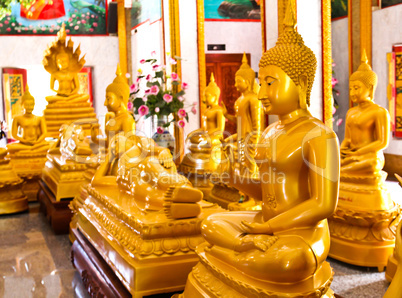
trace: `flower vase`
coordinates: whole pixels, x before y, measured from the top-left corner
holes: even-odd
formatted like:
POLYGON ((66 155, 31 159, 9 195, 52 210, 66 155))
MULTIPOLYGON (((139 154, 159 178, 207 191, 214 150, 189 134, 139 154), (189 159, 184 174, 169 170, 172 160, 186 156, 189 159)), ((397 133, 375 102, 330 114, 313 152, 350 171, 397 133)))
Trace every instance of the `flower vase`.
POLYGON ((174 154, 175 143, 175 139, 173 135, 169 132, 168 128, 164 127, 164 124, 168 123, 167 122, 167 117, 165 116, 161 116, 157 117, 153 117, 152 121, 152 125, 153 129, 152 130, 154 133, 152 137, 156 144, 162 147, 164 147, 169 149, 172 155, 174 154), (159 129, 162 128, 162 130, 159 129))

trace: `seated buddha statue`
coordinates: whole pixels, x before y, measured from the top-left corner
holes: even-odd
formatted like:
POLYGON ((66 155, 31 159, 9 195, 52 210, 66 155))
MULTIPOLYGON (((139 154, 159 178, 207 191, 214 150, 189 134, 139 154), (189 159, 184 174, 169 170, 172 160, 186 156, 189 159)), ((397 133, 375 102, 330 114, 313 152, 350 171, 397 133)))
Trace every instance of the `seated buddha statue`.
POLYGON ((205 88, 205 95, 202 102, 206 105, 206 109, 203 114, 200 128, 190 133, 187 139, 188 148, 190 152, 186 154, 179 168, 180 171, 187 175, 193 186, 203 191, 205 197, 209 195, 212 185, 208 178, 210 174, 216 170, 221 158, 221 140, 223 136, 223 132, 225 127, 225 119, 223 113, 223 108, 219 105, 220 89, 216 83, 212 72, 209 85, 205 88))
POLYGON ((362 57, 362 62, 357 71, 350 76, 350 99, 357 105, 349 109, 346 118, 345 138, 340 147, 341 157, 341 177, 344 175, 360 175, 379 176, 384 164, 384 156, 382 150, 388 147, 390 131, 390 117, 388 111, 380 106, 374 103, 374 94, 378 79, 376 75, 368 64, 366 55, 364 50, 362 57))
POLYGON ((260 60, 259 79, 261 85, 258 96, 266 114, 279 116, 279 121, 271 124, 262 134, 256 150, 255 160, 259 168, 259 179, 253 179, 252 174, 246 179, 239 179, 242 174, 238 168, 233 167, 229 172, 228 182, 243 192, 263 202, 261 211, 236 211, 213 214, 203 221, 201 231, 207 243, 196 247, 201 262, 195 267, 190 275, 182 297, 201 297, 202 293, 207 293, 211 297, 286 297, 303 297, 316 296, 333 297, 329 288, 332 278, 331 268, 325 260, 329 250, 329 231, 326 219, 334 212, 337 203, 339 166, 338 142, 335 133, 310 114, 308 108, 317 62, 314 54, 304 43, 303 39, 295 29, 295 22, 291 3, 287 9, 283 30, 278 39, 276 46, 265 52, 260 60))
POLYGON ((219 105, 220 89, 216 83, 213 73, 211 73, 210 83, 208 85, 205 90, 205 95, 203 98, 203 102, 206 106, 206 109, 203 114, 201 120, 201 128, 190 133, 188 139, 191 145, 190 149, 195 145, 205 146, 207 144, 210 146, 214 144, 220 144, 220 140, 222 137, 225 126, 225 123, 222 106, 219 105))
POLYGON ((256 172, 256 166, 253 160, 255 153, 255 146, 258 142, 264 127, 263 109, 254 90, 255 84, 255 73, 248 64, 246 55, 244 53, 241 66, 235 75, 235 87, 241 94, 239 98, 235 101, 235 115, 230 115, 227 111, 223 101, 222 104, 224 115, 228 120, 237 123, 237 133, 226 138, 223 143, 224 149, 233 148, 237 157, 238 165, 243 167, 251 172, 256 172))
MULTIPOLYGON (((132 113, 128 111, 127 106, 130 93, 130 89, 125 78, 123 77, 119 66, 117 66, 116 77, 110 85, 106 89, 106 96, 104 104, 107 108, 108 112, 105 117, 106 146, 108 146, 110 141, 116 133, 123 132, 130 135, 135 134, 135 121, 132 113)), ((94 125, 91 134, 92 140, 96 143, 101 142, 98 136, 99 132, 99 125, 94 125)))
POLYGON ((18 141, 14 143, 8 144, 7 148, 11 155, 18 153, 23 154, 42 153, 45 155, 50 145, 45 141, 46 133, 46 127, 45 120, 41 117, 37 116, 32 113, 34 109, 35 103, 34 97, 30 94, 28 85, 24 94, 22 97, 22 103, 25 111, 23 115, 15 116, 12 125, 12 136, 18 141))
POLYGON ((386 187, 385 182, 387 175, 382 169, 384 165, 384 156, 382 150, 388 146, 390 131, 390 117, 387 110, 374 103, 374 94, 377 83, 377 76, 367 63, 367 58, 364 50, 362 54, 362 62, 358 69, 350 77, 350 98, 356 105, 348 110, 346 117, 345 137, 340 147, 341 160, 339 204, 336 211, 329 221, 331 232, 331 247, 330 256, 348 263, 356 265, 377 267, 382 271, 386 265, 393 248, 395 240, 395 228, 400 220, 399 213, 399 208, 393 201, 386 187))
MULTIPOLYGON (((75 120, 87 118, 96 119, 96 115, 94 109, 89 101, 89 94, 83 94, 79 93, 80 87, 78 75, 85 63, 84 57, 80 58, 81 52, 79 45, 74 51, 74 44, 71 39, 66 43, 66 34, 65 25, 63 24, 60 30, 57 34, 57 39, 49 45, 44 54, 43 64, 46 71, 51 74, 50 89, 56 93, 56 95, 47 96, 46 99, 48 103, 44 112, 44 116, 46 121, 48 136, 57 138, 60 126, 64 124, 69 124, 75 120)), ((91 126, 88 124, 83 126, 88 134, 91 126)))

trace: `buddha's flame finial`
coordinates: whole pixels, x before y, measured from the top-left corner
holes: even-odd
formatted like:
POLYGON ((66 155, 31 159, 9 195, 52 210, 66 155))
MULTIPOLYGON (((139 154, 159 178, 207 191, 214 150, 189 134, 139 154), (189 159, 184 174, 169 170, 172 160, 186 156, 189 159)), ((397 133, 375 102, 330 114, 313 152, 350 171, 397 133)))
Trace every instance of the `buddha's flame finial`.
POLYGON ((22 97, 22 100, 21 101, 23 102, 28 99, 34 99, 32 95, 30 94, 28 84, 26 84, 25 89, 25 91, 22 97))
POLYGON ((61 28, 57 34, 58 40, 65 41, 66 37, 65 23, 62 23, 62 24, 61 28))
POLYGON ((284 21, 284 29, 287 30, 295 30, 297 24, 295 16, 295 13, 293 0, 288 0, 288 4, 286 10, 284 21))
POLYGON ((211 73, 210 82, 215 82, 215 80, 213 72, 211 73))
POLYGON ((248 64, 248 62, 247 57, 245 51, 243 54, 242 60, 242 64, 248 64))
POLYGON ((121 76, 122 74, 121 67, 120 69, 120 65, 118 62, 116 72, 116 76, 121 76))
POLYGON ((361 58, 361 62, 367 64, 368 64, 368 60, 367 56, 366 51, 364 48, 362 54, 361 58))

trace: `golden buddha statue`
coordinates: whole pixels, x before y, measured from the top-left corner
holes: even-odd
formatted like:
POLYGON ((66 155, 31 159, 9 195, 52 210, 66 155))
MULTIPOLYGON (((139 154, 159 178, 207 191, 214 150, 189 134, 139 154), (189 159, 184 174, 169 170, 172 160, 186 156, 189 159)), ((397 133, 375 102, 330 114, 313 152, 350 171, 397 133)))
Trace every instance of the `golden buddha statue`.
POLYGON ((206 106, 201 122, 201 128, 190 133, 187 139, 188 146, 190 153, 186 154, 179 168, 189 179, 193 186, 203 191, 205 197, 207 197, 213 185, 209 180, 209 175, 214 172, 217 168, 221 158, 221 141, 225 127, 225 120, 223 112, 223 108, 219 105, 220 90, 215 81, 213 73, 212 72, 210 82, 205 90, 205 95, 203 98, 203 102, 206 106))
POLYGON ((251 173, 247 179, 241 180, 243 174, 238 168, 232 167, 229 171, 229 183, 246 194, 263 201, 261 211, 236 211, 211 215, 202 224, 202 233, 207 243, 198 246, 197 251, 200 261, 189 276, 185 291, 180 297, 201 297, 205 295, 212 297, 286 297, 333 297, 333 293, 329 288, 332 278, 332 270, 325 260, 329 250, 329 231, 326 218, 332 214, 335 209, 337 202, 339 175, 339 154, 336 134, 310 114, 307 108, 314 79, 316 66, 316 59, 313 52, 305 45, 302 38, 295 29, 295 20, 292 9, 292 2, 289 2, 284 23, 285 27, 278 39, 275 47, 264 53, 260 61, 259 79, 261 86, 258 96, 267 114, 279 115, 279 121, 270 125, 262 135, 256 150, 255 160, 259 168, 260 179, 254 179, 251 173))
MULTIPOLYGON (((88 94, 78 94, 79 88, 78 74, 85 63, 84 57, 80 58, 81 51, 79 45, 74 51, 74 44, 71 39, 66 43, 66 34, 64 23, 57 35, 57 39, 49 45, 45 53, 43 61, 44 68, 51 74, 50 90, 57 92, 55 95, 45 97, 48 103, 44 112, 44 116, 47 124, 48 136, 57 137, 59 128, 63 124, 68 124, 78 119, 89 118, 96 118, 94 110, 90 103, 88 94), (58 89, 55 89, 56 80, 58 84, 58 89)), ((90 125, 88 124, 83 126, 89 134, 90 125)))
POLYGON ((244 53, 241 66, 235 75, 235 88, 242 94, 235 102, 235 111, 236 115, 231 115, 228 113, 224 104, 222 105, 225 117, 230 121, 237 123, 237 133, 230 136, 224 140, 224 148, 228 146, 233 145, 235 153, 237 151, 238 155, 237 159, 240 165, 252 173, 256 171, 256 166, 253 160, 255 153, 255 146, 258 142, 265 125, 262 106, 254 89, 255 87, 255 72, 249 65, 245 53, 244 53))
MULTIPOLYGON (((230 136, 222 140, 223 154, 221 160, 220 168, 235 167, 242 170, 245 176, 252 174, 258 177, 258 171, 254 160, 256 145, 258 142, 265 125, 262 106, 255 91, 255 73, 249 65, 245 54, 244 53, 241 68, 235 73, 235 86, 242 95, 235 101, 235 109, 236 115, 230 115, 223 104, 223 108, 224 116, 230 121, 237 123, 237 133, 230 136)), ((253 210, 260 209, 259 202, 240 192, 235 188, 227 186, 223 178, 217 176, 216 179, 212 179, 214 185, 208 198, 211 202, 217 203, 221 206, 233 210, 253 210)))
POLYGON ((350 76, 350 98, 357 105, 349 109, 346 117, 345 138, 340 147, 341 158, 340 191, 338 207, 334 215, 330 218, 331 242, 330 256, 339 260, 356 265, 378 267, 381 271, 387 263, 388 258, 392 252, 395 240, 395 228, 399 221, 399 208, 393 201, 384 183, 387 175, 382 169, 384 165, 384 156, 382 150, 388 146, 390 131, 390 117, 387 110, 374 103, 374 92, 377 85, 377 76, 367 63, 367 58, 364 50, 362 54, 362 62, 357 71, 350 76))
POLYGON ((16 173, 13 169, 10 163, 10 159, 8 158, 7 153, 8 153, 6 148, 0 148, 0 214, 9 214, 23 211, 28 210, 28 199, 26 195, 22 192, 22 186, 24 182, 16 173))
POLYGON ((8 150, 11 154, 18 153, 22 154, 27 153, 43 153, 45 155, 50 145, 45 141, 46 133, 46 127, 45 120, 41 117, 32 114, 35 104, 35 98, 30 94, 28 86, 26 86, 26 90, 22 98, 22 102, 24 109, 24 114, 14 117, 12 125, 12 136, 18 141, 8 145, 8 150))
MULTIPOLYGON (((135 121, 132 113, 128 111, 127 106, 130 94, 130 88, 127 83, 127 80, 123 77, 119 64, 116 71, 116 77, 110 85, 106 89, 106 96, 104 104, 107 108, 108 112, 105 117, 106 148, 108 146, 114 135, 123 132, 128 136, 135 134, 135 121)), ((99 137, 99 125, 94 125, 91 131, 91 137, 93 142, 98 143, 101 141, 99 137)))
POLYGON ((31 94, 30 94, 28 86, 21 100, 25 111, 23 115, 19 115, 14 118, 11 131, 12 135, 18 142, 8 144, 7 147, 11 160, 12 166, 17 175, 26 180, 22 187, 24 192, 28 197, 30 201, 37 201, 37 194, 39 190, 39 186, 37 182, 41 175, 42 169, 46 161, 46 155, 49 148, 49 143, 45 141, 46 133, 47 133, 45 119, 36 115, 32 114, 35 104, 35 100, 31 94))

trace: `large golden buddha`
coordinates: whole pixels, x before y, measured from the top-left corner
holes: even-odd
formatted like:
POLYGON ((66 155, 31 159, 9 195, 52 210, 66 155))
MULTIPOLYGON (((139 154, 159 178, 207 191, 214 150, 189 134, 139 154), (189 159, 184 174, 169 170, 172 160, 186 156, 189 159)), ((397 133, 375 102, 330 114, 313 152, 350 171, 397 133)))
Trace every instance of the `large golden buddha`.
POLYGON ((11 131, 12 135, 18 142, 8 144, 7 147, 14 170, 20 177, 24 179, 26 183, 23 184, 23 190, 30 200, 35 202, 39 188, 37 181, 41 175, 42 169, 46 161, 46 154, 49 147, 49 143, 45 141, 47 131, 46 129, 45 118, 37 116, 32 113, 35 105, 35 98, 31 95, 27 85, 26 91, 22 97, 22 102, 25 111, 23 115, 19 115, 14 118, 11 131))
MULTIPOLYGON (((85 62, 84 57, 80 58, 81 51, 79 45, 74 51, 74 44, 71 39, 66 43, 66 33, 64 23, 57 35, 57 39, 49 45, 45 52, 43 63, 44 67, 51 75, 50 89, 58 94, 45 97, 48 103, 44 112, 48 132, 48 136, 57 138, 59 129, 62 124, 68 124, 78 119, 89 118, 96 118, 95 112, 90 103, 88 94, 78 94, 79 86, 78 73, 82 68, 85 62), (59 88, 55 89, 56 81, 59 88)), ((89 133, 90 124, 84 126, 89 133)))
POLYGON ((225 120, 223 112, 223 108, 219 105, 220 89, 216 83, 212 72, 209 85, 205 88, 205 95, 203 98, 203 102, 207 107, 202 116, 201 124, 201 128, 190 133, 187 139, 188 147, 191 152, 186 154, 179 168, 189 179, 193 186, 203 191, 205 198, 209 195, 212 185, 209 179, 209 175, 214 172, 217 168, 221 159, 221 141, 225 127, 225 120))
POLYGON ((331 238, 331 247, 330 256, 355 265, 378 267, 381 271, 387 263, 388 258, 392 251, 395 240, 395 228, 399 221, 399 208, 392 200, 384 182, 387 175, 382 169, 384 165, 384 156, 382 150, 388 146, 390 131, 390 117, 387 110, 374 103, 374 94, 377 83, 377 76, 368 64, 365 52, 362 53, 362 62, 357 71, 350 76, 350 98, 357 105, 349 109, 346 117, 345 138, 340 147, 341 158, 340 191, 338 208, 330 220, 331 238))
POLYGON ((329 250, 329 231, 326 218, 332 214, 337 204, 339 169, 339 151, 336 135, 318 119, 312 117, 307 108, 316 68, 316 60, 312 51, 304 45, 303 38, 295 31, 295 23, 291 3, 287 8, 284 31, 279 37, 275 47, 265 52, 260 62, 259 79, 261 86, 258 96, 264 107, 265 113, 279 115, 279 121, 270 125, 263 133, 257 147, 255 160, 259 167, 260 179, 239 179, 242 173, 236 168, 231 168, 229 183, 248 195, 262 200, 262 211, 251 211, 220 213, 209 216, 202 224, 202 233, 207 243, 196 247, 200 262, 193 270, 189 277, 183 297, 201 297, 205 295, 211 297, 294 297, 306 297, 315 296, 334 297, 329 287, 332 280, 332 270, 325 260, 329 250))

